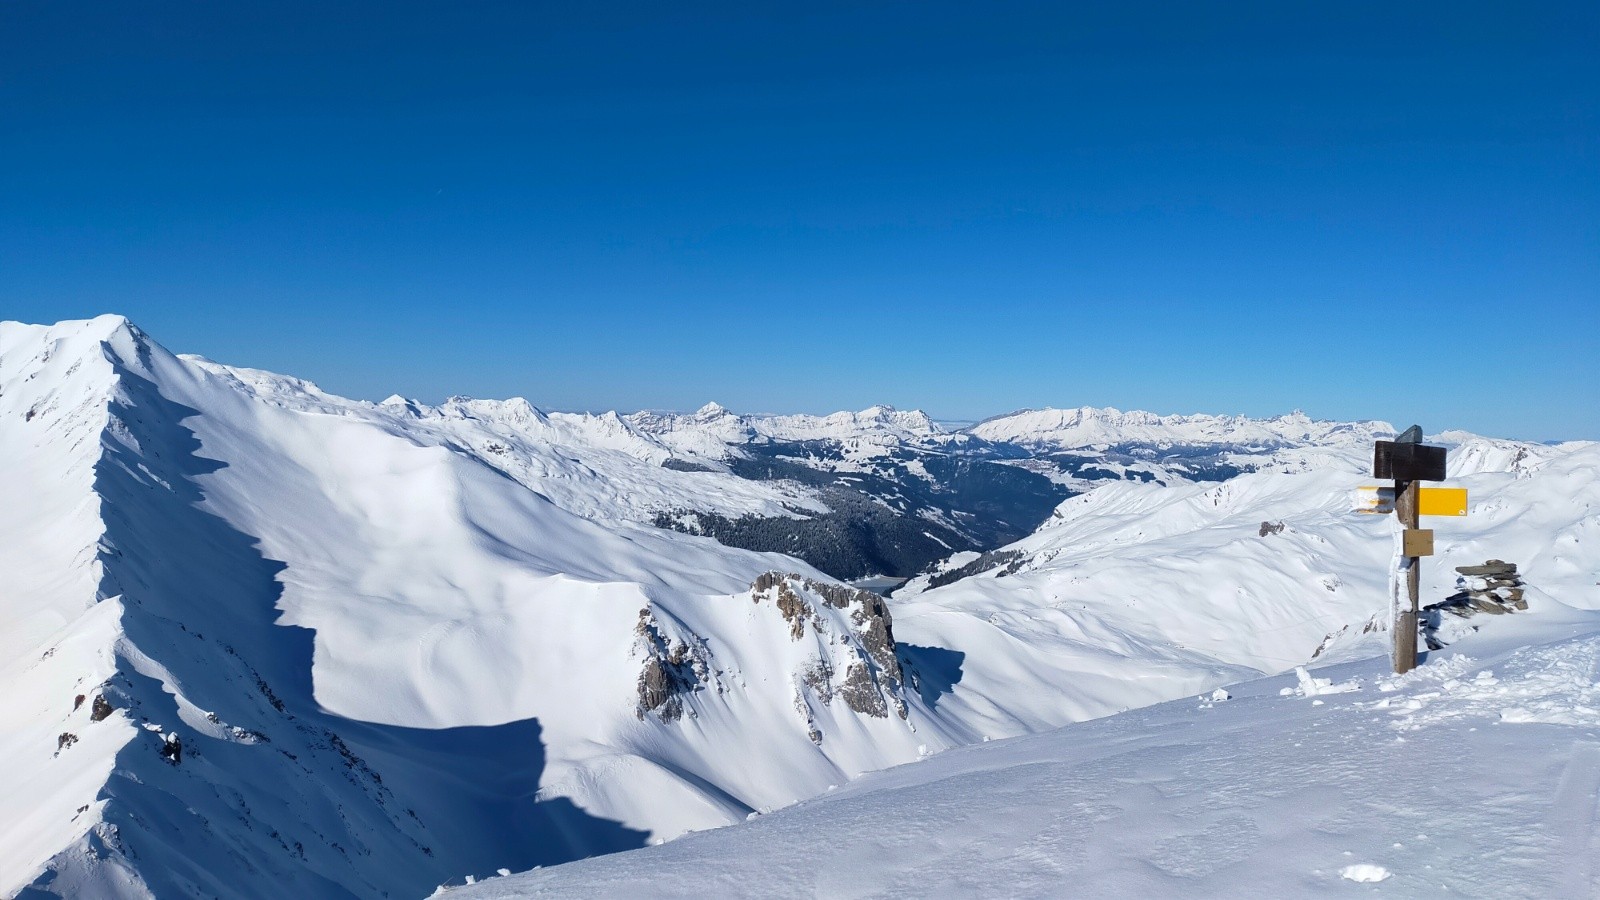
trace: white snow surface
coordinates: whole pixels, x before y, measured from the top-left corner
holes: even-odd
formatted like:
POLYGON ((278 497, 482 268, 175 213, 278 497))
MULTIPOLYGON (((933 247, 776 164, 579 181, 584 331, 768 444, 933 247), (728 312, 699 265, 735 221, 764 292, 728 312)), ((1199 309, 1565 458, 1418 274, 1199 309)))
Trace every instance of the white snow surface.
MULTIPOLYGON (((523 400, 365 403, 332 396, 299 379, 172 355, 119 316, 45 327, 0 323, 0 700, 0 895, 31 889, 66 896, 419 896, 441 883, 627 848, 745 820, 895 764, 1213 690, 1310 663, 1359 659, 1383 651, 1390 523, 1347 512, 1368 437, 1284 449, 1272 469, 1213 484, 1111 484, 1068 501, 998 569, 889 602, 904 684, 873 651, 874 603, 788 557, 747 552, 641 524, 664 507, 777 514, 807 497, 721 473, 664 469, 665 459, 719 460, 732 434, 779 440, 838 433, 866 449, 907 434, 953 440, 924 416, 881 408, 829 417, 738 417, 712 406, 689 417, 546 414, 523 400), (645 709, 645 675, 669 670, 676 703, 645 709), (169 733, 182 734, 186 757, 175 767, 157 753, 169 733), (89 722, 92 698, 103 693, 117 709, 103 722, 89 722), (795 573, 761 592, 752 584, 767 571, 795 573)), ((1472 493, 1471 517, 1435 522, 1441 554, 1425 564, 1424 595, 1438 600, 1453 590, 1451 566, 1495 557, 1520 563, 1534 612, 1552 621, 1600 606, 1600 444, 1545 446, 1462 437, 1451 471, 1472 493)), ((1515 713, 1549 725, 1553 712, 1531 697, 1515 713)), ((1215 712, 1268 708, 1229 700, 1215 712)))
POLYGON ((1325 669, 1329 679, 1354 686, 1345 693, 1308 700, 1289 675, 1236 684, 1227 703, 1190 698, 1008 741, 974 745, 867 777, 782 811, 663 845, 444 890, 439 896, 476 900, 540 897, 908 897, 945 896, 1190 898, 1346 896, 1524 898, 1587 898, 1600 895, 1600 615, 1556 609, 1496 624, 1403 677, 1390 676, 1381 658, 1325 669))

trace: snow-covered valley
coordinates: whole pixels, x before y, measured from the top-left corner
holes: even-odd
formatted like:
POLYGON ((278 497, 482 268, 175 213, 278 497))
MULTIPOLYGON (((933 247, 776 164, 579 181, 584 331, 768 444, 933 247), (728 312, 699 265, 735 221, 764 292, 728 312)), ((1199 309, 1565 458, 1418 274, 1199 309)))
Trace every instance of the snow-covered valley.
MULTIPOLYGON (((1169 819, 1199 817, 1195 827, 1234 828, 1201 810, 1205 790, 1241 792, 1227 770, 1275 765, 1292 781, 1291 748, 1352 771, 1393 761, 1354 744, 1307 740, 1320 716, 1346 715, 1392 743, 1374 691, 1385 634, 1389 521, 1350 512, 1350 490, 1366 481, 1372 439, 1394 433, 1383 423, 1035 410, 948 432, 923 414, 878 408, 830 416, 739 416, 712 405, 691 415, 548 413, 522 400, 375 403, 333 397, 305 381, 174 354, 115 316, 43 326, 0 324, 0 893, 62 896, 424 896, 438 885, 620 852, 503 884, 496 891, 672 893, 670 868, 745 853, 742 879, 764 865, 812 872, 817 881, 725 882, 746 892, 851 893, 849 852, 890 858, 859 893, 909 893, 897 879, 938 855, 954 886, 974 841, 1022 859, 1013 886, 995 892, 1048 894, 1051 879, 1162 894, 1180 876, 1215 894, 1253 855, 1211 845, 1169 819), (1083 841, 1048 816, 1085 804, 1074 828, 1116 799, 1106 792, 1146 771, 1145 800, 1120 826, 1150 845, 1118 863, 1111 830, 1066 866, 1060 850, 1083 841), (802 560, 920 560, 901 538, 925 523, 943 558, 885 600, 802 560), (1295 704, 1258 678, 1320 664, 1364 691, 1295 704), (805 544, 809 551, 868 514, 879 529, 843 550, 810 557, 776 551, 805 544), (1261 759, 1227 756, 1231 736, 1258 731, 1269 745, 1261 759), (738 531, 759 549, 721 544, 709 522, 769 523, 738 531), (1192 698, 1223 685, 1248 684, 1236 700, 1198 710, 1192 698)), ((1497 702, 1459 652, 1541 683, 1517 645, 1565 640, 1546 668, 1580 671, 1600 626, 1600 444, 1538 445, 1452 433, 1452 482, 1469 488, 1471 516, 1438 525, 1440 555, 1428 560, 1425 603, 1455 591, 1455 567, 1492 558, 1517 561, 1527 584, 1529 615, 1475 618, 1394 695, 1438 711, 1479 690, 1487 700, 1442 719, 1435 741, 1485 741, 1481 753, 1507 752, 1492 736, 1445 735, 1497 702), (1438 698, 1421 698, 1428 677, 1458 682, 1438 698)), ((1565 729, 1592 730, 1592 697, 1578 675, 1516 704, 1565 729)), ((1284 842, 1275 877, 1318 886, 1334 866, 1299 831, 1284 842)), ((1283 809, 1308 798, 1280 780, 1283 809)))

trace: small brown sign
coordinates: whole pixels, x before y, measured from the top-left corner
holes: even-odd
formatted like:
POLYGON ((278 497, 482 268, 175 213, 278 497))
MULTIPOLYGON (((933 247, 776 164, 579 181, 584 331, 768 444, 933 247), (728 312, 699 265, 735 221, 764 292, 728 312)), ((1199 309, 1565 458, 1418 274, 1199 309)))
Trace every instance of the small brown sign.
POLYGON ((1430 556, 1434 554, 1434 531, 1430 529, 1408 529, 1403 532, 1403 555, 1409 557, 1419 557, 1430 556))

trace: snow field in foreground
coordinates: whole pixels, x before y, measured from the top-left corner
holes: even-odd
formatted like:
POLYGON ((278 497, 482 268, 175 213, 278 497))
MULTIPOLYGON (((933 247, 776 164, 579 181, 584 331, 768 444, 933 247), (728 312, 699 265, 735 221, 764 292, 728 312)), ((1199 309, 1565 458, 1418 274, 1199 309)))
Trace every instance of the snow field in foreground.
POLYGON ((968 747, 861 779, 825 796, 748 822, 659 846, 522 874, 446 892, 464 898, 679 896, 989 896, 1200 897, 1349 895, 1583 898, 1597 893, 1596 793, 1600 791, 1600 617, 1573 612, 1509 626, 1464 642, 1463 654, 1440 656, 1404 677, 1389 676, 1380 658, 1324 670, 1328 681, 1357 685, 1346 693, 1302 696, 1293 674, 1237 685, 1230 700, 1182 700, 1037 735, 968 747), (1551 643, 1512 650, 1516 643, 1565 634, 1551 643))

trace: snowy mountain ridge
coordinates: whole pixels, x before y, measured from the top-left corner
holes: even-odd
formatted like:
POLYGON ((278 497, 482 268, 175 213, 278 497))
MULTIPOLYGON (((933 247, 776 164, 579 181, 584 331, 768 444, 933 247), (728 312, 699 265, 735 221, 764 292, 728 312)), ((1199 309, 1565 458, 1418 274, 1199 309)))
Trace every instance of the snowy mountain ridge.
POLYGON ((967 429, 972 434, 986 440, 1065 449, 1101 448, 1133 442, 1164 446, 1176 444, 1230 444, 1263 449, 1314 444, 1366 443, 1395 434, 1393 425, 1376 420, 1350 423, 1313 420, 1298 410, 1286 415, 1262 419, 1241 416, 1197 415, 1163 415, 1142 411, 1121 411, 1114 408, 1083 407, 1072 409, 1039 409, 1019 411, 987 419, 967 429))
POLYGON ((1214 416, 1169 416, 1095 408, 1025 411, 991 419, 964 430, 948 431, 921 412, 902 413, 883 406, 827 416, 743 416, 711 403, 693 414, 635 413, 622 418, 675 453, 665 466, 725 470, 749 479, 809 488, 817 504, 830 511, 802 526, 753 516, 741 520, 684 507, 653 519, 653 523, 711 535, 734 546, 794 553, 839 577, 882 575, 911 577, 950 553, 978 551, 1019 538, 1041 522, 1060 499, 1125 479, 1170 484, 1220 481, 1251 470, 1306 472, 1332 465, 1346 468, 1369 455, 1372 438, 1394 433, 1386 422, 1317 422, 1299 413, 1267 420, 1214 416), (885 513, 861 506, 863 497, 885 513))
POLYGON ((66 896, 324 893, 413 896, 455 872, 557 861, 707 826, 817 792, 841 776, 912 759, 939 730, 906 687, 881 598, 833 584, 798 562, 621 522, 603 529, 443 442, 433 429, 400 431, 389 414, 356 408, 289 380, 252 379, 172 356, 124 321, 110 317, 46 328, 0 329, 0 392, 8 519, 0 566, 14 574, 0 592, 9 660, 1 681, 8 767, 0 868, 7 894, 25 886, 66 896), (176 734, 188 748, 176 766, 161 755, 176 734), (239 883, 247 869, 271 878, 239 883))

